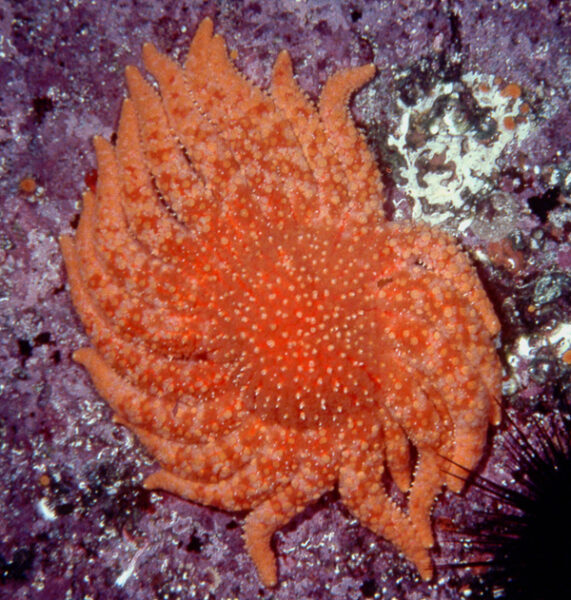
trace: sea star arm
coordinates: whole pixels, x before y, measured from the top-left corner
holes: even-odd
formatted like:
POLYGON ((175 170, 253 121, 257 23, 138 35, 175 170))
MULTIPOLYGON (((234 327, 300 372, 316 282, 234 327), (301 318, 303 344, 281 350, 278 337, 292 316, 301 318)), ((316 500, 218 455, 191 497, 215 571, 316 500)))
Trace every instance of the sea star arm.
POLYGON ((422 545, 426 548, 432 547, 434 543, 430 518, 432 507, 435 499, 443 485, 443 473, 447 466, 446 460, 430 447, 421 447, 418 451, 418 458, 409 497, 409 512, 410 518, 415 527, 422 545))
MULTIPOLYGON (((144 482, 145 488, 151 490, 164 490, 191 501, 229 511, 240 511, 249 509, 258 502, 263 502, 275 489, 278 485, 277 481, 281 476, 277 474, 264 479, 260 479, 260 466, 258 460, 253 460, 228 478, 213 483, 209 483, 183 478, 164 468, 148 476, 144 482)), ((270 464, 263 464, 264 468, 269 469, 270 464)))
MULTIPOLYGON (((454 286, 458 294, 464 296, 469 304, 477 311, 491 337, 496 336, 500 330, 500 324, 475 269, 456 241, 447 234, 434 228, 421 224, 388 223, 385 230, 387 237, 386 246, 397 258, 405 260, 408 264, 421 263, 441 278, 454 286)), ((392 263, 391 268, 395 268, 396 264, 392 263)))
MULTIPOLYGON (((179 223, 161 208, 148 172, 144 165, 137 123, 137 118, 132 102, 125 101, 120 121, 117 145, 117 156, 122 171, 125 194, 124 206, 130 225, 138 239, 160 258, 182 268, 190 268, 189 278, 193 279, 202 292, 196 296, 197 306, 195 312, 202 307, 209 308, 212 302, 212 311, 219 319, 222 300, 221 295, 235 288, 235 278, 238 272, 246 272, 244 261, 248 253, 255 252, 260 239, 244 234, 252 229, 257 223, 255 215, 243 226, 241 235, 235 235, 232 229, 225 231, 201 231, 199 239, 192 239, 186 227, 179 223), (211 239, 215 233, 218 237, 216 241, 211 239)), ((224 218, 238 228, 241 222, 247 220, 252 211, 244 213, 239 215, 233 212, 224 218)), ((262 247, 257 253, 262 254, 262 247)), ((194 297, 190 296, 189 300, 193 301, 194 297)))
MULTIPOLYGON (((391 390, 396 390, 406 398, 414 398, 416 382, 420 382, 434 408, 434 413, 426 412, 422 418, 416 408, 410 413, 414 418, 403 421, 403 411, 411 401, 400 406, 398 398, 390 401, 390 408, 418 447, 430 447, 438 450, 439 454, 469 469, 473 468, 481 456, 485 443, 490 411, 495 400, 493 391, 499 383, 499 371, 496 358, 490 348, 488 335, 475 309, 451 285, 438 279, 436 274, 417 268, 414 289, 409 292, 411 270, 407 277, 397 276, 378 291, 378 299, 391 298, 380 318, 385 325, 385 333, 394 348, 395 360, 405 360, 401 371, 411 373, 406 379, 388 372, 391 390), (453 432, 454 450, 449 439, 433 437, 439 432, 453 432)), ((463 481, 451 474, 460 474, 460 468, 450 463, 446 470, 452 472, 445 479, 452 490, 458 491, 463 481)))
MULTIPOLYGON (((116 281, 108 273, 97 255, 94 238, 97 209, 91 195, 86 195, 76 238, 76 246, 83 278, 102 311, 106 314, 110 324, 121 336, 130 341, 143 340, 150 348, 170 354, 188 356, 196 349, 197 325, 200 315, 184 313, 151 305, 138 295, 128 291, 128 281, 116 281)), ((104 164, 106 160, 113 157, 113 150, 104 140, 96 139, 99 160, 104 164)), ((108 188, 102 181, 97 198, 114 192, 115 188, 108 188)), ((107 239, 105 244, 110 244, 111 240, 107 239)))
POLYGON ((271 97, 249 82, 235 68, 228 57, 223 39, 219 36, 211 36, 211 29, 208 35, 202 35, 202 31, 195 37, 185 64, 184 71, 191 91, 203 110, 215 124, 238 162, 251 193, 259 198, 257 210, 262 212, 272 221, 290 222, 292 214, 297 221, 304 220, 307 212, 313 210, 313 199, 315 195, 315 182, 288 121, 282 117, 271 97))
POLYGON ((364 222, 372 218, 378 219, 378 212, 383 200, 380 173, 361 133, 356 129, 348 108, 349 96, 372 78, 375 72, 375 66, 370 64, 355 68, 339 71, 329 78, 322 90, 319 101, 319 113, 329 140, 335 147, 347 178, 349 191, 352 201, 353 216, 359 222, 364 222))
POLYGON ((161 99, 158 95, 135 67, 127 67, 125 73, 131 99, 137 112, 140 140, 146 161, 146 166, 162 198, 174 211, 179 219, 189 227, 189 233, 206 229, 206 234, 214 225, 218 215, 219 204, 212 196, 211 186, 205 185, 203 178, 198 175, 194 167, 183 155, 179 142, 168 122, 161 99))
POLYGON ((427 353, 431 348, 438 360, 425 375, 425 381, 441 392, 437 395, 442 399, 453 425, 454 449, 452 453, 440 451, 441 455, 452 459, 452 463, 448 464, 446 482, 452 491, 459 491, 462 485, 462 479, 453 475, 465 474, 462 468, 470 470, 474 468, 481 457, 486 443, 488 425, 496 409, 496 394, 500 387, 501 371, 486 328, 476 308, 452 285, 440 282, 440 293, 436 294, 430 277, 424 276, 428 281, 425 287, 424 309, 430 313, 440 315, 439 328, 428 337, 427 353))
MULTIPOLYGON (((192 482, 211 484, 220 483, 243 469, 254 460, 253 447, 260 438, 264 440, 259 453, 270 451, 280 443, 279 434, 272 431, 263 435, 261 423, 252 416, 246 416, 237 428, 224 435, 220 434, 203 443, 193 443, 165 438, 150 430, 127 424, 136 435, 151 455, 155 457, 161 466, 179 477, 192 482)), ((279 470, 277 462, 274 467, 279 470)))
MULTIPOLYGON (((113 169, 114 165, 110 163, 109 170, 104 172, 105 176, 111 178, 116 177, 121 182, 124 194, 122 205, 132 234, 139 242, 143 244, 150 254, 168 262, 180 264, 190 261, 197 261, 200 265, 208 262, 201 250, 201 245, 196 243, 189 234, 188 228, 178 221, 162 206, 146 167, 139 134, 137 116, 132 101, 126 99, 123 104, 119 124, 116 149, 116 154, 119 171, 117 175, 113 169)), ((195 272, 201 273, 200 269, 195 267, 195 272)))
POLYGON ((125 288, 132 289, 149 305, 162 307, 166 309, 179 309, 183 304, 187 306, 194 301, 199 290, 196 276, 182 269, 181 265, 175 265, 163 261, 151 255, 130 235, 122 206, 116 200, 116 195, 101 194, 97 203, 91 191, 85 191, 83 198, 83 212, 92 204, 96 213, 92 219, 96 229, 93 233, 96 240, 98 258, 104 263, 104 267, 118 284, 122 282, 125 288), (99 241, 114 238, 113 246, 99 241))
POLYGON ((154 394, 162 394, 167 398, 180 398, 212 388, 221 382, 220 367, 208 361, 192 362, 167 358, 150 352, 140 345, 132 344, 117 336, 97 307, 84 285, 74 240, 69 236, 61 236, 60 243, 67 269, 73 303, 84 324, 87 333, 105 361, 121 375, 127 377, 134 385, 148 390, 154 394), (196 365, 200 365, 202 369, 197 369, 196 365))
MULTIPOLYGON (((155 78, 160 86, 162 102, 171 127, 184 147, 193 167, 200 175, 220 207, 224 206, 230 196, 241 196, 247 189, 240 171, 239 165, 215 124, 209 120, 198 104, 195 97, 199 91, 193 90, 189 84, 189 80, 179 66, 162 54, 151 44, 146 44, 143 48, 143 56, 146 68, 155 78)), ((131 81, 132 93, 134 97, 143 99, 135 81, 131 81)))
POLYGON ((393 419, 389 415, 385 409, 381 407, 381 416, 383 424, 385 443, 385 450, 388 468, 392 478, 401 491, 406 492, 409 490, 412 478, 411 456, 410 452, 409 443, 405 429, 393 419))
POLYGON ((344 171, 333 146, 328 139, 316 108, 294 80, 291 59, 288 52, 284 50, 278 56, 274 65, 272 77, 272 95, 276 104, 289 120, 307 161, 318 184, 320 217, 328 222, 339 217, 342 210, 346 208, 350 200, 344 171))
POLYGON ((386 295, 390 298, 390 307, 384 317, 388 338, 392 340, 400 355, 405 354, 410 368, 417 373, 411 380, 421 381, 441 419, 440 431, 452 431, 454 444, 453 451, 447 440, 437 441, 425 436, 432 428, 417 427, 407 430, 417 445, 438 448, 439 454, 453 461, 447 465, 446 483, 455 492, 462 486, 462 468, 472 470, 480 458, 485 445, 490 413, 496 403, 495 392, 499 387, 501 373, 493 350, 490 346, 489 335, 476 310, 451 283, 443 282, 436 274, 420 269, 417 274, 413 291, 406 297, 410 279, 399 277, 388 283, 379 292, 380 299, 386 295))
MULTIPOLYGON (((262 231, 268 227, 258 206, 252 202, 253 195, 242 169, 219 128, 209 116, 208 108, 199 106, 196 97, 201 94, 201 86, 190 86, 191 74, 186 76, 178 66, 156 50, 152 45, 146 44, 143 53, 146 67, 159 83, 164 107, 171 127, 175 131, 194 167, 203 177, 217 207, 217 225, 198 245, 208 247, 228 263, 240 263, 241 257, 259 241, 246 234, 255 231, 262 231)), ((133 82, 133 92, 136 97, 140 95, 133 82)), ((233 270, 227 263, 227 271, 233 270)), ((136 138, 136 131, 130 137, 136 138)))
POLYGON ((251 462, 227 479, 216 484, 206 484, 183 478, 171 472, 163 470, 149 476, 145 482, 145 487, 164 489, 187 498, 231 510, 253 508, 246 518, 244 529, 245 544, 258 570, 262 582, 268 586, 275 585, 277 578, 275 557, 269 544, 273 533, 311 502, 333 487, 336 475, 334 457, 328 455, 329 448, 323 432, 309 432, 302 438, 294 431, 275 426, 264 435, 262 446, 256 448, 256 453, 251 462))
POLYGON ((444 466, 447 473, 446 483, 452 491, 459 492, 465 483, 466 473, 474 469, 481 458, 486 444, 488 425, 487 413, 482 413, 478 407, 489 403, 488 391, 480 385, 478 376, 475 372, 473 377, 467 382, 467 386, 471 393, 470 400, 465 403, 463 411, 458 411, 455 420, 455 442, 452 462, 444 466))
POLYGON ((270 545, 273 533, 288 522, 298 513, 310 503, 318 498, 332 487, 335 478, 327 466, 316 467, 306 463, 295 475, 287 486, 251 511, 246 518, 244 526, 244 537, 246 547, 258 571, 260 579, 265 586, 272 587, 277 583, 277 570, 276 559, 270 545))
POLYGON ((394 544, 417 568, 424 579, 429 580, 432 576, 432 565, 427 549, 419 540, 412 522, 393 502, 384 490, 381 481, 384 468, 384 456, 378 453, 365 453, 358 449, 347 449, 344 454, 339 474, 339 491, 343 502, 362 524, 394 544))
MULTIPOLYGON (((151 439, 152 434, 144 433, 143 443, 166 444, 161 451, 165 462, 162 469, 150 475, 145 481, 145 486, 149 489, 164 489, 188 499, 227 510, 242 510, 262 505, 297 477, 296 472, 300 468, 292 449, 300 442, 298 436, 289 434, 279 426, 256 428, 249 420, 244 426, 255 427, 252 430, 259 440, 255 447, 237 448, 238 454, 246 454, 235 464, 221 456, 218 466, 227 477, 212 483, 197 480, 193 478, 184 463, 174 462, 169 454, 178 450, 163 440, 151 439)), ((215 445, 212 450, 216 452, 215 445)))
MULTIPOLYGON (((205 442, 214 435, 223 435, 239 426, 237 415, 243 414, 243 403, 235 393, 225 390, 225 386, 209 383, 212 392, 199 400, 193 396, 177 398, 167 398, 159 394, 148 394, 137 388, 108 365, 94 348, 82 348, 74 352, 73 358, 89 372, 97 390, 124 423, 132 427, 152 430, 164 438, 194 443, 205 442)), ((214 366, 206 366, 200 363, 194 363, 194 381, 198 382, 202 376, 204 385, 208 379, 205 372, 207 368, 211 370, 210 380, 222 379, 221 374, 214 371, 214 366)))
MULTIPOLYGON (((148 249, 152 254, 176 265, 187 265, 192 267, 189 277, 197 281, 201 290, 209 292, 210 298, 216 298, 216 289, 233 289, 232 277, 233 269, 248 252, 254 249, 260 240, 246 233, 258 231, 259 219, 249 203, 250 196, 240 179, 234 179, 229 191, 230 200, 234 198, 232 207, 221 204, 226 226, 222 227, 221 223, 211 229, 206 226, 210 221, 203 214, 204 224, 200 232, 195 232, 199 237, 189 235, 189 230, 170 215, 161 206, 145 164, 138 127, 138 118, 133 103, 127 99, 123 105, 117 141, 117 157, 121 168, 125 197, 124 207, 129 224, 135 235, 148 249)), ((213 178, 217 188, 223 188, 227 181, 227 175, 222 170, 213 178)), ((214 165, 220 170, 226 162, 220 157, 220 164, 214 165)))

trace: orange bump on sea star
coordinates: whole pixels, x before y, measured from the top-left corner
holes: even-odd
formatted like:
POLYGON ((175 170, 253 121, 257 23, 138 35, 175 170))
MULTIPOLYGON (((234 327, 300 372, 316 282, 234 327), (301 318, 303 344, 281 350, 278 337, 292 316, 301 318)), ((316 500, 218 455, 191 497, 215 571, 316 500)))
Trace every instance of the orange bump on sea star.
POLYGON ((393 543, 428 580, 432 576, 430 511, 444 483, 457 492, 464 468, 472 469, 482 455, 489 423, 498 423, 501 369, 493 344, 499 324, 473 267, 453 240, 440 231, 420 224, 387 222, 382 215, 383 192, 377 167, 347 108, 350 95, 374 76, 373 65, 340 71, 326 82, 316 107, 294 81, 289 53, 281 51, 275 64, 269 94, 249 83, 231 64, 222 37, 213 35, 213 23, 206 18, 198 28, 183 69, 148 44, 143 52, 146 68, 159 82, 160 96, 133 66, 126 71, 130 97, 123 103, 116 145, 95 138, 99 175, 95 194, 86 191, 77 235, 60 238, 73 301, 93 345, 73 355, 89 372, 98 391, 162 466, 145 481, 146 487, 164 489, 187 499, 228 510, 250 510, 243 527, 246 547, 265 586, 277 584, 276 560, 269 544, 273 533, 316 498, 338 485, 341 500, 364 525, 393 543), (407 496, 407 507, 397 506, 381 481, 384 470, 407 496))

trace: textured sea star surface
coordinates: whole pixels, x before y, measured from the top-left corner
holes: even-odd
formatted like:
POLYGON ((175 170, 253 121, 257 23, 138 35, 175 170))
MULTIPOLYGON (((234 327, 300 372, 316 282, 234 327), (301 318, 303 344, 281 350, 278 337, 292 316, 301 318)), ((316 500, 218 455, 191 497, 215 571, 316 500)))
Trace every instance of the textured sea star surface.
POLYGON ((245 545, 265 586, 277 583, 276 559, 269 546, 272 534, 317 497, 337 486, 343 502, 361 523, 393 543, 428 580, 432 575, 430 510, 444 483, 457 492, 463 472, 455 464, 471 470, 481 457, 489 424, 498 422, 501 368, 492 342, 500 326, 473 267, 454 241, 438 230, 410 223, 387 223, 382 214, 383 191, 377 167, 347 108, 350 95, 374 76, 373 65, 338 72, 326 82, 316 107, 295 84, 289 55, 284 51, 276 59, 269 94, 250 84, 231 64, 223 41, 208 18, 200 24, 182 68, 147 44, 144 48, 145 66, 159 83, 160 95, 134 67, 126 70, 130 97, 123 104, 116 144, 95 138, 99 174, 96 193, 85 192, 78 234, 61 238, 73 301, 93 345, 73 355, 88 370, 98 391, 162 466, 145 481, 147 487, 167 490, 190 500, 228 510, 250 510, 244 525, 245 545), (389 479, 406 494, 406 505, 394 501, 389 479))

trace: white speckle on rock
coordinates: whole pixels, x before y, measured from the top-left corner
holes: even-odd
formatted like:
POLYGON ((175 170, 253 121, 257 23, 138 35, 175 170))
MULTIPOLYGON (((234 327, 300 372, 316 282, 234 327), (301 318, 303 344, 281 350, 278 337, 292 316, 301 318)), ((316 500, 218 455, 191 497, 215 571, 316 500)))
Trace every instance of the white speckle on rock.
POLYGON ((412 107, 400 102, 401 120, 393 135, 389 136, 388 144, 398 151, 404 162, 396 170, 403 183, 402 187, 413 203, 413 218, 435 225, 442 223, 460 212, 460 228, 465 231, 473 220, 470 200, 477 195, 486 195, 494 190, 494 174, 498 171, 497 162, 506 148, 518 144, 532 132, 532 123, 524 116, 523 99, 501 94, 503 88, 496 83, 493 76, 470 72, 464 75, 461 83, 440 82, 432 90, 412 107))

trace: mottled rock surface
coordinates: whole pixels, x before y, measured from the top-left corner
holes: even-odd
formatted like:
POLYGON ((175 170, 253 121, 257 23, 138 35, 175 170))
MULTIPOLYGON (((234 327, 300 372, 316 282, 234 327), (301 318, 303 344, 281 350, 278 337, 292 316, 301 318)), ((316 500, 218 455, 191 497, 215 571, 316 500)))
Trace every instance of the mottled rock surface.
MULTIPOLYGON (((359 526, 331 492, 275 536, 281 584, 273 591, 261 589, 240 537, 242 516, 218 512, 163 494, 149 494, 140 485, 154 465, 127 431, 111 422, 111 412, 95 392, 85 372, 71 361, 71 352, 87 341, 70 303, 57 236, 76 227, 80 194, 96 178, 92 135, 112 136, 125 90, 123 67, 140 63, 141 44, 147 39, 180 60, 199 21, 208 14, 237 55, 237 64, 254 82, 267 86, 272 63, 282 47, 290 50, 300 85, 315 97, 326 78, 341 67, 374 61, 379 76, 354 99, 353 111, 379 158, 389 192, 385 209, 397 219, 409 216, 436 222, 458 235, 475 260, 503 324, 501 353, 506 366, 505 401, 515 419, 524 420, 532 413, 553 414, 569 399, 571 308, 571 3, 567 0, 450 2, 289 0, 256 2, 29 0, 0 1, 0 597, 18 599, 229 598, 359 598, 454 599, 474 584, 470 575, 441 567, 433 583, 424 584, 390 545, 359 526), (409 192, 428 189, 426 202, 410 196, 409 192), (452 204, 433 200, 447 197, 454 190, 452 204), (468 160, 479 168, 462 170, 468 160)), ((462 498, 444 493, 434 512, 439 547, 434 554, 437 565, 458 559, 458 548, 449 542, 447 530, 466 520, 483 499, 472 487, 462 498)), ((500 481, 504 428, 491 441, 483 472, 500 481)))

